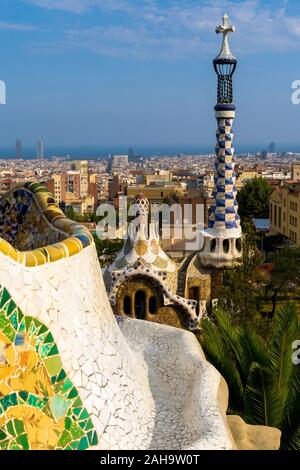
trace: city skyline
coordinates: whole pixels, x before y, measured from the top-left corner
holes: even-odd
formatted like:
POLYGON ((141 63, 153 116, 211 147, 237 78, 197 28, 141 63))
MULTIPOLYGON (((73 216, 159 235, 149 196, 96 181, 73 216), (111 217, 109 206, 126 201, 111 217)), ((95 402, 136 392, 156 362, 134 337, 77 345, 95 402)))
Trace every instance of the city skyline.
POLYGON ((24 148, 33 147, 37 135, 42 135, 47 147, 97 147, 117 149, 154 147, 158 150, 172 146, 175 153, 191 148, 213 152, 213 142, 211 138, 215 125, 211 111, 215 101, 213 84, 214 74, 211 62, 218 46, 218 39, 212 30, 217 26, 215 18, 227 11, 238 29, 231 42, 233 52, 239 59, 235 100, 239 108, 239 114, 234 130, 237 135, 235 145, 238 152, 247 151, 251 141, 258 151, 276 139, 278 150, 297 151, 300 147, 298 132, 300 106, 292 104, 292 83, 300 77, 300 65, 296 58, 300 48, 300 6, 295 0, 266 2, 256 1, 208 2, 128 1, 120 2, 80 0, 56 1, 40 0, 3 0, 0 39, 2 43, 2 67, 1 78, 7 84, 7 104, 0 108, 2 125, 1 154, 8 147, 13 148, 16 138, 21 138, 24 148))

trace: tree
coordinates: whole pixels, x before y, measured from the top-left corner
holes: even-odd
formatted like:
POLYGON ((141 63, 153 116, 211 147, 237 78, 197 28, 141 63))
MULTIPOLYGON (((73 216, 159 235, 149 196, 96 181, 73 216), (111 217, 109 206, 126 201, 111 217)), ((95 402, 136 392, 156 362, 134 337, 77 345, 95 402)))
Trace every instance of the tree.
POLYGON ((292 362, 293 342, 300 337, 300 325, 297 318, 296 306, 288 303, 284 308, 275 314, 271 330, 268 336, 262 337, 255 332, 250 322, 244 327, 234 324, 226 311, 219 310, 215 311, 215 323, 207 319, 202 320, 203 337, 201 341, 208 360, 216 367, 226 380, 229 388, 229 414, 238 414, 249 424, 266 425, 279 428, 282 432, 281 448, 286 449, 300 450, 300 367, 292 362))
POLYGON ((122 248, 125 240, 103 240, 99 239, 95 233, 94 236, 94 240, 98 257, 101 265, 103 267, 110 265, 117 254, 122 248))
POLYGON ((234 323, 245 324, 251 319, 257 318, 257 322, 261 318, 259 313, 261 298, 261 292, 262 284, 258 272, 258 268, 263 260, 263 256, 256 247, 255 240, 249 231, 243 238, 242 247, 242 257, 240 263, 235 267, 231 269, 225 270, 223 277, 223 283, 220 294, 220 304, 230 315, 234 323))
POLYGON ((70 206, 65 209, 65 213, 66 217, 70 219, 70 220, 74 220, 75 216, 75 212, 73 207, 71 206, 70 206))
POLYGON ((272 308, 270 315, 272 318, 275 312, 279 293, 290 292, 292 284, 299 283, 300 279, 300 248, 286 247, 274 254, 274 268, 271 274, 270 281, 266 287, 266 291, 271 292, 272 308))
POLYGON ((273 190, 272 186, 268 183, 266 179, 260 178, 254 178, 246 183, 242 189, 238 192, 237 198, 239 206, 239 213, 242 218, 269 218, 269 206, 270 196, 273 190))

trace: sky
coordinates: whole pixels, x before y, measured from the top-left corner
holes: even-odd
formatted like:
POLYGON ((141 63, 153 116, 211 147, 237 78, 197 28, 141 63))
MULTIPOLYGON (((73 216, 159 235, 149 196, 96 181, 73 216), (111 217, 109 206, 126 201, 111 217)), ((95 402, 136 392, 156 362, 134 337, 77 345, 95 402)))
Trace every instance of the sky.
POLYGON ((0 107, 0 148, 14 148, 16 138, 21 138, 24 147, 33 147, 40 137, 45 141, 45 148, 88 147, 125 149, 132 146, 138 151, 149 147, 157 149, 171 148, 179 152, 189 148, 214 150, 216 126, 213 109, 216 99, 216 78, 211 62, 220 49, 221 37, 214 33, 225 11, 238 31, 230 36, 231 50, 239 61, 234 80, 234 91, 237 115, 234 127, 236 151, 266 148, 271 141, 275 141, 279 150, 300 150, 300 105, 293 105, 291 99, 293 82, 300 79, 300 0, 236 0, 27 0, 0 0, 0 79, 5 81, 7 89, 7 104, 0 107))

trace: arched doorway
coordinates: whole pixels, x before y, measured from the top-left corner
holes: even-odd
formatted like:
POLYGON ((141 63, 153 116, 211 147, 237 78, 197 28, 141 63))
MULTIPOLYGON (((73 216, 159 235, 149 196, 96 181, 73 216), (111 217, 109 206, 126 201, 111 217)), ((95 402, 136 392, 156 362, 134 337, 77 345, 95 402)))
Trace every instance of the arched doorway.
POLYGON ((137 319, 141 319, 144 320, 146 315, 146 295, 144 291, 140 290, 135 293, 135 316, 137 319))

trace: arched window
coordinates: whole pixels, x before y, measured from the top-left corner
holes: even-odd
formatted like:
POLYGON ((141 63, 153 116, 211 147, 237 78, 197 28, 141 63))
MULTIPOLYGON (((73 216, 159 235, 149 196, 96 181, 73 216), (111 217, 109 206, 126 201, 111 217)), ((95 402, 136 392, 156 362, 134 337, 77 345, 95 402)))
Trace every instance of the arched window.
POLYGON ((228 253, 229 252, 230 244, 229 240, 228 239, 224 239, 223 242, 223 249, 225 253, 228 253))
POLYGON ((200 292, 200 287, 196 287, 191 287, 189 290, 189 299, 197 301, 196 311, 197 315, 199 314, 199 310, 200 292))
POLYGON ((144 291, 140 290, 136 292, 135 297, 135 315, 137 319, 145 319, 146 311, 146 296, 144 291))
POLYGON ((210 243, 210 247, 211 253, 215 252, 216 246, 216 239, 212 239, 210 243))
POLYGON ((123 308, 124 314, 130 316, 131 314, 131 297, 129 296, 125 296, 123 302, 123 308))
POLYGON ((149 313, 152 314, 156 314, 157 312, 157 303, 156 298, 155 296, 151 296, 149 299, 149 313))

